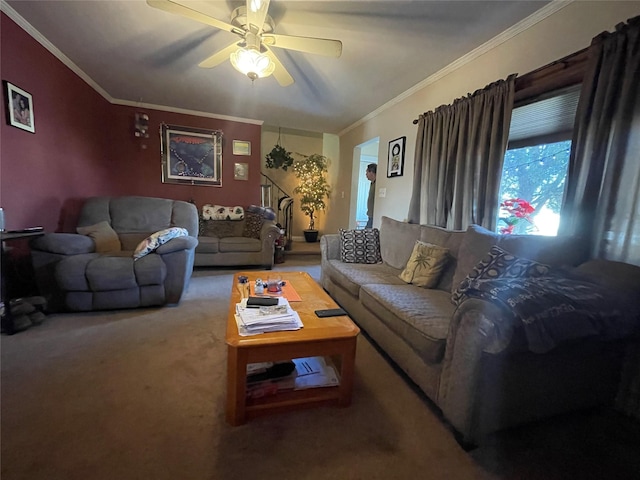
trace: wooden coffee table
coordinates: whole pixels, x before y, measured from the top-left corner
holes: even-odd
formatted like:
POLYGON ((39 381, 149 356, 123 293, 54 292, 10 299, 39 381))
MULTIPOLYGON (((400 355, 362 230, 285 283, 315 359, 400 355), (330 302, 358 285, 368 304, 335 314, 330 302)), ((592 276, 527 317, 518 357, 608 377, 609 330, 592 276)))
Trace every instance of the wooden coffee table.
POLYGON ((226 421, 233 426, 243 424, 247 419, 266 414, 316 406, 329 405, 347 406, 351 403, 357 337, 360 331, 348 316, 317 318, 314 310, 339 307, 324 290, 305 272, 278 272, 285 281, 292 285, 303 301, 290 302, 291 307, 298 313, 304 326, 301 330, 274 332, 244 337, 239 335, 234 317, 236 304, 241 300, 236 287, 237 275, 246 275, 252 283, 257 278, 267 279, 269 272, 254 271, 250 272, 239 272, 234 278, 231 294, 226 335, 226 341, 228 348, 226 421), (246 364, 269 361, 282 361, 313 356, 330 357, 339 370, 340 386, 285 391, 260 398, 246 398, 246 364))

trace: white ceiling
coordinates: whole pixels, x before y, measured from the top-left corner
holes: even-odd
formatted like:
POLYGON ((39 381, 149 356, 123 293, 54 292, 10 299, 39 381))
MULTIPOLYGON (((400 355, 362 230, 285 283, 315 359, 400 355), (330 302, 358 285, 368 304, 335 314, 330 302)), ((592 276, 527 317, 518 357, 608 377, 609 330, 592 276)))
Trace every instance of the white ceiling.
MULTIPOLYGON (((233 69, 229 61, 212 69, 198 68, 198 63, 237 38, 233 34, 152 8, 143 0, 108 1, 8 0, 2 8, 12 15, 11 8, 64 55, 115 102, 154 105, 264 121, 268 125, 319 132, 339 133, 383 105, 546 5, 549 1, 288 1, 272 0, 269 11, 275 22, 275 33, 338 39, 343 42, 343 55, 338 59, 273 48, 275 53, 296 80, 292 86, 280 87, 273 77, 251 81, 233 69)), ((226 22, 230 22, 230 12, 244 1, 182 1, 187 5, 226 22)), ((416 105, 416 116, 422 112, 416 105)))

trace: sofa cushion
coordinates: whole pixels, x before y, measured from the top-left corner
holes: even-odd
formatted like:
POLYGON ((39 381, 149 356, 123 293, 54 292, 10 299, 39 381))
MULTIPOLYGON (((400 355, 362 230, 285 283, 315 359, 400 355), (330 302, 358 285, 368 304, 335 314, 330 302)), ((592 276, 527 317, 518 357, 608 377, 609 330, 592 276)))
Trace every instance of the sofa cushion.
POLYGON ((486 256, 478 263, 453 292, 451 298, 452 302, 456 305, 460 304, 464 298, 464 293, 472 284, 476 280, 502 278, 521 278, 542 276, 548 274, 550 270, 549 266, 535 261, 519 257, 508 252, 499 247, 494 245, 486 256))
POLYGON ((489 251, 492 245, 497 245, 514 255, 547 264, 551 266, 576 266, 586 259, 588 252, 586 242, 574 237, 567 236, 561 237, 555 237, 536 235, 504 235, 492 232, 478 225, 470 225, 467 230, 459 249, 457 266, 452 283, 452 290, 457 289, 461 281, 470 273, 473 268, 489 251))
POLYGON ((449 326, 455 308, 450 302, 450 294, 441 290, 425 289, 406 284, 397 285, 365 284, 360 291, 360 300, 365 307, 374 312, 377 317, 399 336, 427 363, 434 364, 441 362, 444 354, 449 326))
POLYGON ((138 287, 134 271, 134 260, 130 257, 99 256, 88 263, 86 269, 85 273, 90 290, 94 292, 100 291, 129 289, 138 287))
POLYGON ((322 267, 331 280, 346 290, 355 297, 358 297, 361 285, 372 283, 398 285, 406 285, 398 276, 400 271, 383 263, 377 264, 355 264, 345 263, 335 259, 331 259, 322 267))
POLYGON ((435 287, 444 268, 449 258, 448 249, 428 243, 416 241, 412 254, 405 268, 398 277, 404 281, 425 288, 431 288, 435 287))
POLYGON ((218 248, 220 253, 229 252, 260 252, 262 248, 262 243, 259 239, 243 237, 225 237, 218 240, 218 248))
POLYGON ((382 262, 380 248, 379 229, 374 229, 352 230, 339 229, 340 239, 340 257, 342 262, 349 263, 373 264, 382 262))
POLYGON ((95 246, 95 251, 98 253, 121 250, 121 246, 119 238, 115 231, 107 221, 103 221, 92 225, 83 227, 77 227, 76 231, 79 234, 88 236, 94 240, 95 246))
POLYGON ((155 250, 160 246, 175 238, 183 236, 188 236, 188 232, 186 229, 178 227, 173 227, 161 230, 154 233, 138 244, 133 254, 133 258, 136 260, 150 253, 155 250))
POLYGON ((383 216, 380 231, 380 247, 382 260, 392 267, 401 270, 405 267, 412 253, 415 241, 420 239, 421 231, 421 225, 402 222, 383 216))
POLYGON ((198 244, 196 248, 196 253, 219 253, 219 237, 213 237, 199 236, 198 239, 198 244))

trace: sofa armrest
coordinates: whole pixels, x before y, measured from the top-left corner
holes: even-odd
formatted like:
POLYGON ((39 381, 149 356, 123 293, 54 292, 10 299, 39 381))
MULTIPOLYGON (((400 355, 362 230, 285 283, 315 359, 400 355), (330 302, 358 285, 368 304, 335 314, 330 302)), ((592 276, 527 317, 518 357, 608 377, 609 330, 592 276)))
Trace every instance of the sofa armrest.
POLYGON ((320 248, 321 256, 323 260, 330 260, 334 259, 336 260, 340 259, 340 236, 337 234, 326 234, 321 237, 320 242, 320 248))
POLYGON ((164 244, 158 247, 156 251, 158 254, 163 255, 174 252, 182 250, 193 250, 198 244, 198 240, 196 237, 188 236, 184 236, 182 237, 177 237, 170 240, 164 244))
POLYGON ((33 239, 30 243, 31 248, 35 250, 62 255, 75 255, 95 252, 95 244, 92 238, 84 235, 68 233, 49 233, 33 239))
POLYGON ((262 226, 260 234, 260 238, 262 243, 262 250, 270 251, 270 254, 273 255, 273 248, 276 240, 281 233, 281 228, 278 227, 275 222, 265 221, 262 226))
POLYGON ((509 345, 513 336, 513 330, 501 330, 501 326, 510 324, 499 320, 504 316, 504 312, 497 306, 487 301, 479 299, 469 299, 462 302, 453 314, 447 339, 445 354, 438 393, 438 403, 448 421, 463 435, 465 441, 474 443, 482 433, 478 431, 478 421, 477 416, 482 362, 483 354, 497 354, 505 350, 509 345))

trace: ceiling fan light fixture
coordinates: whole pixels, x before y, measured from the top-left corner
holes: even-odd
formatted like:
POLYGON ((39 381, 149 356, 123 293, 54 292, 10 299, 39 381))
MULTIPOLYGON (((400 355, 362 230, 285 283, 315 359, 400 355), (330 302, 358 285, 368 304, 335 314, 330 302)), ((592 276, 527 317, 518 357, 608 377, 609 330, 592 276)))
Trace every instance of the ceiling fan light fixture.
POLYGON ((230 55, 230 60, 234 68, 248 77, 252 80, 267 77, 272 74, 275 68, 274 62, 266 55, 253 48, 240 48, 230 55))

